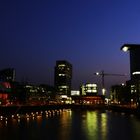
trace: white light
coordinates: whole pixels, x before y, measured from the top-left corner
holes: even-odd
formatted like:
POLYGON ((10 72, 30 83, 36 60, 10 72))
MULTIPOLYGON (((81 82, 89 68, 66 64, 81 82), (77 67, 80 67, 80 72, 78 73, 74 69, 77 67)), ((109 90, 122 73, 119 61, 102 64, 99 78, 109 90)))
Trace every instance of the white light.
POLYGON ((86 84, 86 87, 95 87, 96 89, 97 85, 98 84, 86 84))
POLYGON ((140 72, 138 70, 137 72, 133 72, 132 75, 136 75, 140 74, 140 72))
POLYGON ((123 83, 120 85, 124 86, 126 84, 123 83))
POLYGON ((89 89, 85 92, 92 93, 96 93, 98 91, 96 90, 89 89))
POLYGON ((65 76, 65 74, 59 74, 59 76, 65 76))
POLYGON ((61 95, 61 98, 67 98, 67 95, 61 95))
POLYGON ((102 94, 105 95, 106 91, 106 89, 104 87, 102 90, 102 94))
POLYGON ((59 88, 60 88, 64 89, 69 87, 65 86, 59 86, 59 88))
POLYGON ((121 49, 125 52, 128 51, 129 48, 126 46, 125 46, 121 49))
POLYGON ((77 95, 78 97, 80 95, 80 91, 71 91, 71 96, 77 95))
POLYGON ((96 72, 96 75, 100 75, 100 73, 98 72, 96 72))
POLYGON ((59 64, 58 66, 61 67, 65 67, 67 65, 63 64, 59 64))

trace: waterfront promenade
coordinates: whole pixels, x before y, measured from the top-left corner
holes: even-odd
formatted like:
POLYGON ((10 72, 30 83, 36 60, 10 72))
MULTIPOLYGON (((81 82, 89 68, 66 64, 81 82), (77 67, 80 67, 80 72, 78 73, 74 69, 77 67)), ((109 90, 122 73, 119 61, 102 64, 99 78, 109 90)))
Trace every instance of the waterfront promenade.
POLYGON ((9 116, 9 115, 20 114, 24 114, 33 112, 42 111, 50 111, 50 112, 54 110, 61 110, 65 109, 78 110, 108 110, 118 112, 123 112, 127 113, 132 114, 140 115, 140 110, 137 108, 128 108, 120 106, 110 105, 88 105, 72 104, 56 104, 58 105, 54 104, 56 105, 50 105, 34 106, 21 105, 19 106, 0 106, 0 115, 9 116))

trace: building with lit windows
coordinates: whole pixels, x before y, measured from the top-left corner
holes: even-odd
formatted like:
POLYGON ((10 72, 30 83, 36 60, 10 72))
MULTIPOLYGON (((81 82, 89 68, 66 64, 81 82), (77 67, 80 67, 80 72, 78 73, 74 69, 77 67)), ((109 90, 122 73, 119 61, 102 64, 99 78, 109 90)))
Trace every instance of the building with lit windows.
POLYGON ((128 90, 129 88, 130 90, 129 89, 130 97, 130 102, 134 104, 136 104, 140 103, 140 44, 124 44, 121 48, 121 50, 125 51, 123 52, 128 52, 129 50, 130 58, 130 78, 131 78, 130 80, 126 82, 128 90))
POLYGON ((129 51, 130 55, 130 72, 131 80, 140 80, 140 43, 139 45, 137 44, 124 44, 121 48, 121 50, 126 51, 124 52, 129 51))
POLYGON ((71 88, 72 72, 72 66, 68 61, 62 60, 58 60, 60 61, 56 61, 55 72, 55 77, 54 82, 56 91, 58 95, 66 95, 70 96, 71 92, 71 88))
POLYGON ((112 85, 111 88, 110 95, 110 99, 111 103, 116 104, 127 104, 131 101, 131 97, 130 90, 128 87, 128 85, 124 84, 121 84, 117 85, 112 85))
POLYGON ((98 95, 97 96, 98 92, 97 84, 89 83, 85 83, 87 84, 82 84, 80 88, 80 96, 78 95, 72 96, 72 103, 79 104, 90 104, 94 105, 101 104, 99 105, 104 104, 104 99, 105 99, 103 95, 98 95))
POLYGON ((81 87, 81 95, 97 95, 98 92, 97 88, 97 84, 85 83, 87 84, 83 84, 81 87))

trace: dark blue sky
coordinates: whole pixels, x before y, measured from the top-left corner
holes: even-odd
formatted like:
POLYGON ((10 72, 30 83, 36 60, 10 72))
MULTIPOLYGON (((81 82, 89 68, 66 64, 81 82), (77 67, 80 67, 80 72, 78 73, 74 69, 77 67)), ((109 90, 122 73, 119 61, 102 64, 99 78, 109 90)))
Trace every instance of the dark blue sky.
MULTIPOLYGON (((122 74, 126 73, 129 74, 129 55, 120 51, 120 47, 125 43, 140 43, 140 0, 16 0, 4 0, 0 2, 0 69, 11 67, 16 68, 17 78, 18 81, 25 79, 31 82, 44 83, 53 85, 54 75, 54 68, 56 60, 66 59, 73 65, 73 88, 78 88, 79 84, 87 82, 100 83, 101 79, 93 74, 94 72, 103 70, 108 73, 117 73, 122 74)), ((127 77, 106 77, 105 82, 108 87, 113 84, 118 84, 127 80, 129 76, 127 77)))

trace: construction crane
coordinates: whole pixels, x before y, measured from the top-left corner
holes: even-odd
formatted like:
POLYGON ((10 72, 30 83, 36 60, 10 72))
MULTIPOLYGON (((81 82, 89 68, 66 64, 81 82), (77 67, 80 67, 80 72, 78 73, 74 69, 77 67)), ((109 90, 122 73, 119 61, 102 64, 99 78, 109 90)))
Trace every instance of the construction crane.
POLYGON ((102 70, 103 71, 94 73, 94 75, 101 76, 102 80, 102 95, 106 96, 105 95, 106 91, 104 81, 104 77, 107 76, 128 76, 125 74, 114 74, 106 73, 102 70))

